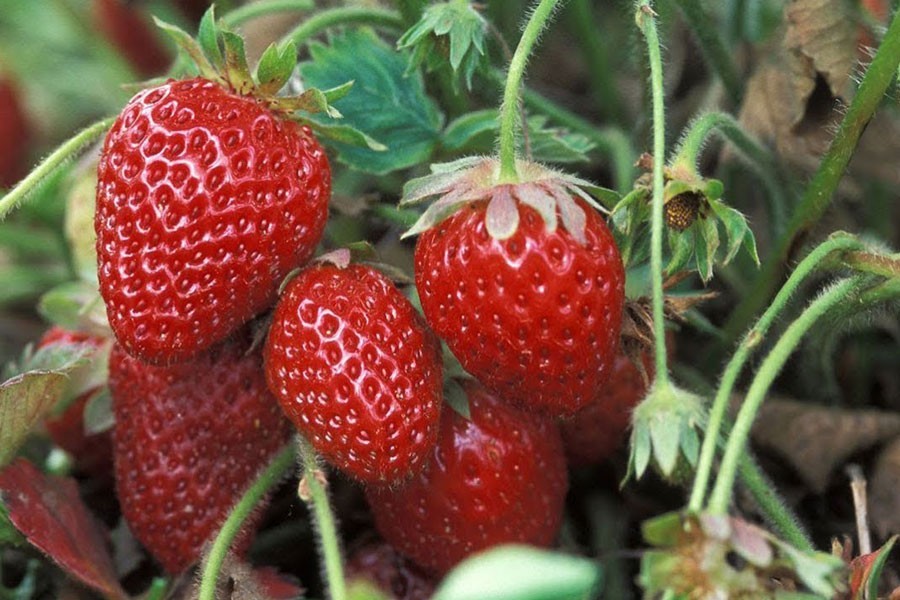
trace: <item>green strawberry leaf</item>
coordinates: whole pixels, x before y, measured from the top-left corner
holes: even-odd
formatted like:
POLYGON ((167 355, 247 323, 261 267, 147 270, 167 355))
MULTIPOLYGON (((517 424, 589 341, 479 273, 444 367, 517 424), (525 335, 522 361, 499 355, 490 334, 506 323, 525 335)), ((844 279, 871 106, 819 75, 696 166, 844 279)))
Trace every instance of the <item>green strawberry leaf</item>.
POLYGON ((601 571, 595 562, 584 558, 517 545, 504 545, 475 555, 467 559, 449 573, 435 592, 434 600, 558 600, 590 597, 600 589, 601 571))
MULTIPOLYGON (((349 79, 355 81, 353 89, 335 104, 344 117, 342 124, 360 132, 352 136, 356 141, 375 139, 388 148, 386 153, 373 150, 371 146, 352 146, 344 140, 332 138, 329 144, 336 150, 338 160, 359 171, 376 174, 383 174, 426 162, 436 148, 441 128, 442 116, 433 100, 426 95, 422 78, 417 72, 405 77, 404 59, 368 28, 348 30, 332 37, 327 45, 316 43, 310 45, 311 61, 300 64, 300 72, 307 85, 323 89, 339 86, 349 79)), ((320 130, 350 135, 348 129, 334 131, 335 123, 323 115, 312 115, 309 120, 320 130)))
POLYGON ((88 348, 83 345, 55 345, 33 352, 27 351, 18 365, 8 365, 6 370, 10 377, 0 385, 0 466, 5 465, 13 458, 33 427, 45 417, 64 394, 69 380, 69 373, 83 364, 88 348))
POLYGON ((85 405, 83 415, 83 424, 85 433, 89 435, 97 434, 111 429, 115 422, 114 415, 112 408, 112 399, 108 387, 104 386, 92 395, 85 405))

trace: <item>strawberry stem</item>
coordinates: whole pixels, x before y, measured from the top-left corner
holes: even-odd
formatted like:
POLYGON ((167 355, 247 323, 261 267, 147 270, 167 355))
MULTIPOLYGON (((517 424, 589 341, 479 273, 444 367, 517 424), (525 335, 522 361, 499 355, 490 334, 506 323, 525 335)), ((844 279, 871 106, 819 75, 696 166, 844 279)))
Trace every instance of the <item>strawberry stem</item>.
POLYGON ((645 37, 651 73, 652 110, 653 122, 653 156, 651 226, 651 271, 652 293, 652 313, 655 342, 655 375, 654 388, 663 389, 669 386, 665 340, 665 324, 663 279, 664 189, 663 157, 665 156, 665 112, 661 50, 654 11, 649 0, 636 0, 636 16, 637 22, 645 37))
POLYGON ((499 153, 500 157, 500 183, 516 183, 519 179, 516 164, 516 131, 519 119, 519 97, 524 71, 533 46, 552 16, 560 0, 541 0, 534 10, 523 32, 510 63, 500 113, 499 153))
POLYGON ((848 234, 837 234, 816 248, 800 263, 781 289, 769 307, 754 326, 747 332, 725 369, 711 409, 688 506, 689 510, 699 511, 706 495, 716 447, 728 405, 736 383, 752 351, 761 343, 774 321, 784 310, 790 299, 811 273, 815 272, 828 255, 837 252, 862 248, 862 243, 856 238, 848 234))
POLYGON ((8 213, 30 194, 36 190, 43 181, 47 177, 103 135, 115 121, 115 117, 111 117, 93 124, 65 142, 52 153, 4 196, 0 200, 0 220, 4 219, 8 213))
POLYGON ((290 40, 294 42, 298 48, 319 33, 337 25, 356 24, 363 24, 395 30, 400 30, 403 26, 403 21, 400 15, 394 11, 383 9, 360 7, 338 7, 317 12, 283 37, 282 42, 290 40))
POLYGON ((278 454, 270 464, 260 474, 256 480, 247 490, 232 510, 215 539, 204 564, 198 599, 203 600, 215 600, 217 579, 226 556, 234 540, 247 518, 263 497, 281 478, 286 470, 294 464, 295 454, 292 446, 288 446, 278 454))
POLYGON ((792 514, 758 465, 749 454, 744 454, 740 460, 739 469, 742 484, 747 488, 759 506, 763 515, 774 527, 784 540, 798 549, 809 552, 815 552, 815 547, 808 534, 804 530, 795 515, 792 514))
POLYGON ((303 464, 303 474, 299 495, 309 505, 319 542, 319 547, 324 565, 328 591, 331 600, 346 600, 347 592, 339 540, 336 524, 326 490, 318 478, 323 472, 319 466, 317 456, 313 447, 303 436, 298 436, 298 445, 303 464))
POLYGON ((807 307, 796 320, 792 322, 762 363, 750 386, 728 439, 718 475, 708 503, 708 511, 715 515, 726 515, 730 504, 737 470, 745 451, 751 427, 773 381, 805 335, 825 313, 842 302, 849 302, 856 294, 864 276, 857 276, 840 281, 831 286, 807 307))
POLYGON ((267 1, 250 3, 227 12, 221 19, 222 24, 229 28, 237 27, 254 19, 276 13, 285 12, 298 12, 311 10, 315 8, 315 3, 311 0, 269 0, 267 1))

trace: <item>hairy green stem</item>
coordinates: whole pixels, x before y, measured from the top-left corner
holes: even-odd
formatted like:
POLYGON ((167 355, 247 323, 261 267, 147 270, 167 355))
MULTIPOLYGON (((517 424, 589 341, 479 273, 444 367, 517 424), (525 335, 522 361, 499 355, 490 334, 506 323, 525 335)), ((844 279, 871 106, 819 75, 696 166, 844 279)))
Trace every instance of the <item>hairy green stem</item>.
POLYGON ((294 464, 295 456, 293 448, 289 446, 280 452, 260 474, 255 481, 243 495, 226 520, 216 537, 203 567, 202 576, 198 598, 202 600, 215 600, 216 584, 222 565, 233 542, 247 518, 265 495, 281 478, 286 470, 294 464))
POLYGON ((807 332, 827 311, 853 294, 858 286, 858 278, 849 278, 841 281, 831 286, 815 299, 787 329, 764 360, 750 386, 728 439, 719 472, 708 505, 708 510, 714 514, 726 514, 731 500, 737 468, 744 453, 752 424, 773 381, 807 332))
POLYGON ((770 152, 743 129, 731 115, 719 112, 711 112, 700 116, 691 122, 678 147, 669 161, 669 165, 672 170, 687 169, 699 177, 698 162, 704 146, 713 133, 717 133, 730 142, 742 153, 767 189, 768 210, 773 239, 780 236, 785 223, 787 202, 783 189, 783 178, 779 175, 777 166, 770 152))
POLYGON ((857 92, 845 114, 837 133, 806 190, 787 226, 787 231, 779 240, 774 250, 767 258, 751 287, 751 292, 739 302, 724 328, 727 340, 734 340, 746 326, 752 318, 766 303, 780 280, 783 266, 798 238, 812 228, 820 219, 830 205, 835 191, 851 158, 863 131, 880 103, 900 64, 900 11, 897 11, 879 49, 866 72, 857 92))
POLYGON ((293 30, 284 36, 283 41, 291 40, 299 47, 316 35, 329 28, 340 25, 355 24, 365 24, 393 30, 401 30, 404 24, 400 14, 395 11, 375 8, 357 7, 338 7, 320 11, 311 16, 293 30))
POLYGON ((516 166, 516 128, 519 118, 519 94, 522 80, 527 62, 533 47, 544 28, 548 23, 559 0, 540 0, 530 17, 517 46, 509 66, 500 112, 499 152, 500 156, 500 181, 511 183, 518 181, 518 174, 516 166))
POLYGON ((711 408, 688 506, 693 511, 700 510, 707 492, 715 451, 730 398, 739 376, 752 352, 764 338, 772 324, 783 311, 792 296, 811 273, 815 271, 826 257, 835 252, 863 248, 862 243, 856 238, 848 234, 836 234, 813 250, 797 267, 776 296, 772 303, 754 326, 745 335, 725 369, 711 408))
POLYGON ((804 551, 813 552, 815 548, 813 542, 796 517, 787 507, 756 462, 749 455, 745 454, 740 458, 739 471, 742 484, 748 489, 764 515, 783 539, 796 548, 804 551))
POLYGON ((577 38, 590 74, 590 82, 593 93, 599 105, 600 114, 618 124, 625 124, 626 118, 623 103, 619 93, 619 87, 613 74, 618 71, 612 68, 604 39, 598 33, 598 28, 591 0, 572 0, 570 7, 569 22, 577 38))
POLYGON ((731 102, 735 105, 740 104, 743 93, 741 76, 732 59, 732 54, 719 32, 719 28, 713 21, 704 9, 700 0, 674 0, 683 13, 688 23, 699 42, 702 53, 712 69, 718 76, 722 82, 731 102))
POLYGON ((664 195, 665 117, 662 59, 655 14, 649 0, 637 0, 635 4, 637 13, 638 22, 646 41, 649 62, 652 99, 653 133, 653 155, 651 227, 651 257, 652 313, 655 342, 655 378, 654 387, 659 390, 669 386, 665 340, 665 328, 663 274, 663 238, 664 230, 663 213, 664 195))
POLYGON ((267 0, 246 4, 226 13, 221 19, 222 24, 229 28, 233 28, 238 27, 254 19, 271 14, 284 12, 305 11, 315 8, 315 4, 313 0, 267 0))
POLYGON ((169 583, 166 578, 156 577, 152 581, 148 590, 142 596, 143 600, 164 600, 168 589, 169 583))
POLYGON ((347 592, 337 528, 326 490, 318 478, 322 472, 318 464, 315 450, 307 440, 300 436, 298 442, 304 470, 301 485, 301 498, 309 505, 319 540, 319 546, 325 569, 325 577, 331 600, 346 600, 347 592))
POLYGON ((0 220, 4 219, 9 212, 38 187, 43 180, 68 161, 72 159, 88 145, 92 143, 102 136, 115 121, 115 117, 111 117, 93 124, 65 142, 52 153, 4 196, 0 200, 0 220))

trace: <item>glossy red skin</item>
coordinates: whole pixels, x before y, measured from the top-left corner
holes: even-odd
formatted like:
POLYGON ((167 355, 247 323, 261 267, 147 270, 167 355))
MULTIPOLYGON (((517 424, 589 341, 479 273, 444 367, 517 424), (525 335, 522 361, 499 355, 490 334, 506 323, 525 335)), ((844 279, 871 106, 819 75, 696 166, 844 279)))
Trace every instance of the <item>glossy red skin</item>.
POLYGON ((8 188, 20 180, 25 174, 27 148, 30 135, 30 128, 24 112, 18 88, 10 79, 0 77, 0 188, 8 188))
POLYGON ((587 209, 586 245, 582 246, 561 226, 549 233, 537 211, 519 204, 520 224, 514 236, 502 241, 490 238, 485 226, 486 203, 468 204, 442 223, 420 235, 415 252, 415 279, 426 321, 444 341, 468 372, 507 400, 548 415, 572 414, 595 399, 608 379, 618 348, 624 299, 624 267, 611 234, 596 210, 587 209))
POLYGON ((155 28, 148 13, 139 7, 125 0, 93 0, 93 17, 95 26, 118 51, 120 51, 141 77, 149 77, 163 73, 170 63, 171 59, 157 32, 162 33, 159 29, 155 28))
POLYGON ((275 310, 265 348, 267 384, 297 428, 327 461, 361 482, 396 482, 419 470, 436 439, 442 396, 442 368, 439 345, 411 304, 382 273, 370 267, 354 264, 342 268, 329 264, 315 264, 300 272, 288 285, 275 310))
POLYGON ((360 579, 373 583, 392 600, 427 600, 432 597, 436 586, 436 580, 420 570, 388 544, 384 542, 376 542, 359 548, 350 555, 345 566, 348 581, 360 579))
MULTIPOLYGON (((83 414, 85 407, 97 389, 92 389, 86 391, 73 400, 60 415, 48 417, 45 421, 45 426, 50 437, 55 444, 70 454, 75 460, 77 470, 99 477, 105 477, 111 475, 113 463, 111 431, 105 431, 89 435, 85 433, 83 414)), ((88 344, 98 348, 105 342, 103 338, 54 326, 47 331, 38 343, 38 349, 54 344, 88 344)))
POLYGON ((502 543, 523 543, 541 546, 551 546, 559 530, 568 482, 563 447, 556 425, 538 415, 513 408, 471 380, 463 383, 468 397, 471 421, 446 406, 443 411, 438 441, 425 469, 404 487, 372 486, 366 493, 379 532, 393 546, 429 572, 442 574, 473 553, 502 543))
MULTIPOLYGON (((634 407, 643 399, 646 393, 646 386, 643 376, 631 360, 623 354, 619 354, 613 367, 611 377, 597 398, 570 418, 561 422, 561 433, 569 465, 584 466, 597 464, 611 457, 622 445, 631 422, 631 418, 634 407)), ((650 360, 645 360, 645 365, 650 367, 650 360)))
POLYGON ((95 222, 100 288, 117 341, 130 353, 146 361, 161 364, 187 360, 221 340, 274 303, 279 285, 287 273, 310 258, 324 230, 330 193, 330 170, 326 155, 308 129, 280 119, 255 100, 237 95, 200 78, 169 83, 140 92, 132 99, 111 128, 101 153, 95 222))
MULTIPOLYGON (((113 398, 116 489, 123 515, 136 538, 156 557, 168 573, 182 573, 199 559, 203 544, 214 536, 241 495, 290 437, 293 430, 264 383, 260 352, 247 355, 248 343, 229 341, 191 362, 165 367, 148 365, 132 357, 116 344, 110 356, 109 386, 113 398)), ((247 549, 253 524, 247 526, 236 547, 247 549)))

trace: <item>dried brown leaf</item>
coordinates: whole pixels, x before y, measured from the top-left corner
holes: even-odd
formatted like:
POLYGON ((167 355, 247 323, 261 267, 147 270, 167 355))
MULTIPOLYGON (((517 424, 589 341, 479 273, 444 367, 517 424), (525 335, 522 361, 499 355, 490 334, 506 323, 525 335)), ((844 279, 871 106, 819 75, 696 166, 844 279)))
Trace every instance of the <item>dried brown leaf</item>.
POLYGON ((857 38, 857 22, 850 10, 849 4, 844 0, 794 0, 785 9, 787 28, 784 41, 785 48, 794 50, 811 59, 815 71, 822 74, 826 80, 833 96, 847 101, 853 91, 850 76, 856 62, 857 38))
MULTIPOLYGON (((852 455, 900 434, 900 414, 868 409, 853 410, 826 407, 810 403, 787 399, 773 398, 765 403, 754 425, 752 434, 754 441, 762 447, 773 451, 784 459, 792 466, 807 485, 816 493, 824 492, 834 469, 840 466, 852 455)), ((900 449, 898 447, 895 468, 896 483, 900 483, 900 449)), ((899 509, 894 518, 900 515, 899 509)))
POLYGON ((871 477, 870 496, 870 515, 874 526, 879 535, 885 537, 893 533, 900 532, 900 438, 897 438, 884 449, 878 459, 873 473, 871 477))

